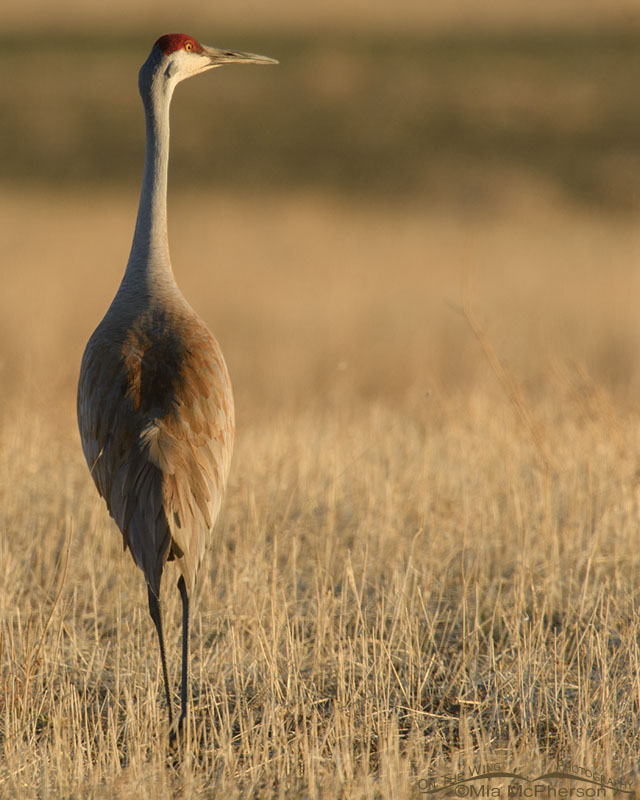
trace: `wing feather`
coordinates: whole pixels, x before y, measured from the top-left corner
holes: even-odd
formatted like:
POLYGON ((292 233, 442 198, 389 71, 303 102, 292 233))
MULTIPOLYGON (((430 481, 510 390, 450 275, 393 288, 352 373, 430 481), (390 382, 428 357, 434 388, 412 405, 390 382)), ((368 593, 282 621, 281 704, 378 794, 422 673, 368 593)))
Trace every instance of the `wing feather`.
POLYGON ((78 417, 83 449, 94 480, 124 538, 124 542, 155 593, 159 593, 161 574, 167 559, 175 557, 191 592, 207 539, 219 511, 229 469, 234 433, 233 397, 227 370, 219 347, 205 326, 195 315, 169 315, 164 311, 143 315, 128 324, 107 315, 90 340, 83 358, 78 391, 78 417))

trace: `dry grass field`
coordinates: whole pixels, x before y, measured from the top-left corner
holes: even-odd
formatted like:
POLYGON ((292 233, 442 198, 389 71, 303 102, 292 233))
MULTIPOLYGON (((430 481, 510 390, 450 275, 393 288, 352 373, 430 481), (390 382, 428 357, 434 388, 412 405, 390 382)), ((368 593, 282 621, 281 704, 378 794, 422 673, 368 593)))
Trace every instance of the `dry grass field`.
MULTIPOLYGON (((446 125, 453 142, 439 169, 409 186, 383 174, 373 192, 355 182, 323 181, 304 169, 307 153, 295 138, 277 154, 280 166, 295 155, 302 178, 275 169, 274 191, 266 167, 252 183, 190 181, 188 128, 176 120, 176 178, 170 190, 170 235, 177 282, 222 343, 235 386, 238 434, 228 493, 199 580, 192 627, 193 699, 181 751, 169 750, 157 647, 142 581, 88 476, 75 426, 75 382, 84 343, 112 297, 127 258, 136 208, 136 176, 89 182, 93 159, 135 158, 123 120, 119 151, 108 151, 98 123, 94 153, 83 133, 94 108, 71 78, 63 85, 78 124, 52 115, 58 138, 20 116, 19 90, 6 83, 2 100, 15 110, 6 132, 49 167, 44 180, 28 173, 28 159, 4 170, 0 194, 2 275, 0 326, 0 798, 415 798, 484 766, 532 778, 567 763, 629 791, 640 790, 640 490, 640 326, 638 322, 640 231, 631 184, 637 157, 623 135, 637 120, 619 83, 604 91, 609 79, 638 69, 629 47, 627 72, 616 47, 603 46, 584 75, 552 51, 541 73, 538 58, 510 61, 522 79, 491 95, 488 74, 504 70, 504 60, 478 72, 478 49, 468 62, 439 60, 454 102, 479 112, 487 138, 468 126, 446 125), (525 96, 548 122, 531 155, 515 146, 506 165, 472 142, 517 142, 518 107, 526 75, 547 75, 542 88, 525 96), (463 151, 480 203, 450 166, 463 151), (586 184, 552 168, 561 153, 573 154, 570 176, 592 176, 586 184), (607 118, 629 122, 619 136, 605 137, 607 118), (60 177, 62 163, 77 171, 68 182, 60 177), (75 132, 76 149, 58 149, 75 132), (438 187, 459 187, 438 200, 438 187), (467 95, 455 91, 475 75, 467 95), (552 132, 565 131, 558 151, 552 132)), ((171 572, 165 581, 170 670, 177 691, 179 608, 171 572)), ((225 92, 222 71, 176 106, 189 116, 207 93, 225 92)), ((314 89, 340 119, 339 82, 314 89)), ((409 88, 395 106, 404 131, 412 131, 409 88)), ((277 142, 277 108, 262 120, 267 142, 277 142)), ((510 778, 471 784, 500 791, 505 798, 510 778)), ((357 96, 364 85, 352 69, 345 97, 357 96)), ((96 61, 89 74, 113 98, 96 61)), ((417 140, 390 129, 382 132, 397 144, 417 140)), ((27 63, 22 90, 37 97, 27 63)), ((290 83, 301 103, 311 83, 290 83)), ((553 785, 593 790, 593 786, 567 779, 553 785)), ((427 156, 416 144, 411 152, 419 165, 427 156)), ((415 58, 402 74, 415 80, 415 58)), ((135 89, 122 101, 136 110, 135 89)), ((266 97, 276 91, 259 76, 266 97)))
MULTIPOLYGON (((201 576, 193 633, 194 698, 183 759, 167 753, 166 720, 153 627, 147 617, 144 586, 87 474, 74 426, 74 382, 84 340, 118 282, 136 201, 109 197, 94 201, 29 194, 2 199, 12 276, 2 297, 3 403, 0 419, 1 602, 0 784, 5 797, 115 796, 418 797, 422 778, 452 775, 493 760, 531 777, 546 771, 559 752, 615 778, 635 781, 640 745, 638 482, 639 469, 637 271, 639 236, 634 223, 570 211, 515 208, 491 221, 385 207, 354 208, 318 198, 212 201, 203 195, 174 198, 171 217, 174 263, 184 290, 218 333, 234 376, 238 407, 238 439, 228 496, 201 576), (465 301, 471 309, 480 342, 463 314, 465 301), (29 218, 40 220, 38 237, 30 236, 29 218)), ((168 625, 173 677, 179 668, 177 592, 167 580, 168 625)))

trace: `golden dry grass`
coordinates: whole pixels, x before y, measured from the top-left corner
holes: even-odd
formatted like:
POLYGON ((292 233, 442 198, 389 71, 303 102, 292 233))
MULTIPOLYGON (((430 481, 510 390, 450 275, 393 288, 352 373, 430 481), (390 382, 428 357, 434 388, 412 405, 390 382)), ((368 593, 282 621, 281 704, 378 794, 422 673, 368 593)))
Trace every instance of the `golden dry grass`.
MULTIPOLYGON (((639 233, 633 220, 578 212, 516 185, 507 209, 492 216, 445 214, 427 206, 359 205, 311 195, 264 198, 174 195, 169 203, 172 250, 178 282, 221 340, 234 380, 238 406, 238 440, 226 502, 200 577, 192 631, 193 697, 183 754, 169 754, 156 644, 141 579, 90 480, 75 431, 74 384, 84 342, 112 296, 126 260, 136 197, 5 193, 0 199, 4 265, 0 312, 0 788, 1 797, 419 797, 426 778, 439 780, 491 761, 532 778, 551 767, 560 752, 578 764, 637 786, 640 694, 638 620, 639 329, 637 319, 639 233)), ((171 575, 165 584, 171 673, 178 679, 178 596, 171 575)))

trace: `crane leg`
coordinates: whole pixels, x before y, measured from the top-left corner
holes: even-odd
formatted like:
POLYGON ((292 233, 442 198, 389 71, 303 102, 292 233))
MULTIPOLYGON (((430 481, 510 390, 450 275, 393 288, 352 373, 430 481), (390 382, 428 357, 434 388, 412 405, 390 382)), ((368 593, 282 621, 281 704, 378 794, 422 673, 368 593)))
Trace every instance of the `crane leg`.
POLYGON ((151 617, 155 625, 159 641, 162 669, 169 716, 169 723, 171 728, 173 722, 173 718, 171 696, 169 686, 167 666, 162 624, 162 617, 159 599, 155 595, 149 586, 148 591, 149 609, 151 617))
POLYGON ((182 603, 183 616, 182 623, 182 671, 181 694, 181 713, 178 724, 179 731, 187 714, 188 668, 189 642, 189 600, 184 577, 180 576, 178 583, 178 588, 180 592, 182 603))

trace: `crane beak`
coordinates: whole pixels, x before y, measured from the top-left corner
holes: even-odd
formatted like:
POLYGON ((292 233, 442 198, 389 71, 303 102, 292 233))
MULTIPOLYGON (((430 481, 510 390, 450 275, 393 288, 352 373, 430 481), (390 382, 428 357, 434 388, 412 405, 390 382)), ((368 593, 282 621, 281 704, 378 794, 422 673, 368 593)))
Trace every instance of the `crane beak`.
POLYGON ((266 56, 250 53, 203 46, 202 55, 210 60, 206 68, 211 68, 230 63, 257 64, 279 64, 277 60, 266 56))

